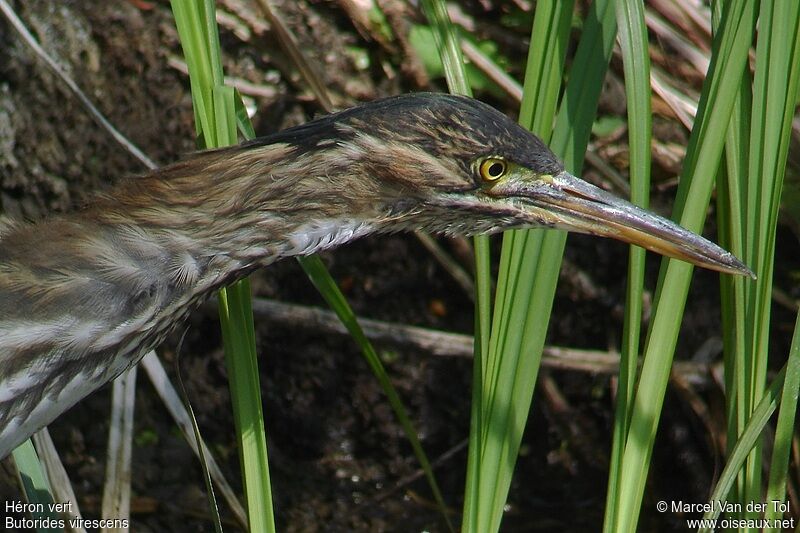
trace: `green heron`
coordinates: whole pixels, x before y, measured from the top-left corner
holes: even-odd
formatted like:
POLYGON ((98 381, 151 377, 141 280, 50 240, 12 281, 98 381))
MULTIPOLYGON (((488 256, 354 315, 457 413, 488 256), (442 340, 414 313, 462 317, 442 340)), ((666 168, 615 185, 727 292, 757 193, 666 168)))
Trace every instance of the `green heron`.
POLYGON ((384 99, 328 116, 239 146, 204 152, 141 177, 124 180, 80 210, 34 223, 9 224, 0 228, 0 458, 69 407, 140 360, 197 306, 217 289, 279 259, 330 249, 368 234, 420 229, 435 233, 468 235, 528 227, 551 227, 611 237, 714 270, 753 276, 731 253, 667 220, 638 208, 572 176, 542 141, 490 106, 462 96, 415 94, 384 99))

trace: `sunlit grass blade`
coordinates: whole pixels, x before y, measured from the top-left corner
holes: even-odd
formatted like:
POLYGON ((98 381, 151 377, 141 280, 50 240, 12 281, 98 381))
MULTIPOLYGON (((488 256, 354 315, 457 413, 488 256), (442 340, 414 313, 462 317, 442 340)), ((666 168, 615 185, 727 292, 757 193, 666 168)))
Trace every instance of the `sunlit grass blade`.
POLYGON ((80 520, 82 517, 75 491, 50 435, 48 428, 44 428, 33 435, 32 440, 38 455, 38 459, 44 470, 52 498, 55 503, 69 503, 60 513, 63 518, 80 520))
MULTIPOLYGON (((543 1, 537 3, 526 69, 520 115, 520 123, 530 128, 546 140, 549 136, 559 93, 573 6, 571 2, 556 3, 543 1)), ((482 497, 495 491, 491 487, 487 488, 480 478, 485 440, 486 399, 484 381, 488 374, 490 362, 488 351, 490 321, 488 315, 489 307, 487 286, 484 307, 476 311, 476 332, 480 332, 480 344, 476 344, 473 372, 473 387, 467 477, 463 518, 463 531, 479 531, 479 521, 490 512, 485 505, 481 505, 482 497)), ((508 263, 512 247, 505 243, 513 239, 516 232, 507 232, 504 237, 501 266, 508 263)), ((508 291, 497 292, 495 304, 498 308, 504 306, 508 291)), ((478 255, 476 246, 477 265, 479 274, 483 268, 488 273, 488 264, 483 265, 481 261, 487 260, 478 255)), ((514 262, 518 263, 522 260, 520 255, 514 262)))
MULTIPOLYGON (((748 192, 748 229, 754 230, 748 236, 755 239, 748 248, 755 255, 746 258, 754 265, 758 280, 754 286, 749 308, 748 323, 752 325, 751 366, 752 378, 748 404, 753 406, 760 400, 766 379, 770 333, 770 313, 772 302, 772 285, 778 213, 797 95, 800 52, 800 4, 793 2, 762 2, 759 20, 760 29, 757 44, 750 143, 749 176, 758 178, 747 182, 752 185, 748 192)), ((783 403, 778 418, 769 477, 767 500, 784 501, 786 477, 797 403, 798 355, 794 348, 795 338, 788 365, 783 403)), ((762 457, 754 452, 748 462, 748 475, 743 496, 745 501, 755 501, 763 492, 761 481, 762 457)), ((764 516, 776 518, 779 514, 773 506, 764 516)), ((747 517, 757 517, 758 513, 752 512, 747 517)))
POLYGON ((425 454, 414 427, 401 400, 388 375, 376 351, 358 324, 355 314, 342 293, 318 256, 313 255, 308 257, 299 257, 298 260, 309 278, 359 346, 369 366, 387 397, 404 431, 425 474, 435 499, 450 530, 454 532, 443 497, 434 476, 430 462, 425 454))
MULTIPOLYGON (((630 157, 630 170, 631 202, 646 208, 649 204, 651 133, 651 116, 650 65, 647 30, 644 14, 644 7, 638 0, 621 0, 616 3, 617 16, 626 87, 630 157)), ((645 266, 645 250, 632 245, 629 253, 628 274, 618 387, 616 401, 610 465, 604 524, 604 531, 613 532, 616 528, 616 515, 622 457, 632 411, 638 365, 645 266)))
MULTIPOLYGON (((474 361, 473 365, 472 398, 468 455, 468 465, 478 465, 479 446, 474 445, 478 440, 482 423, 480 408, 482 404, 481 396, 483 373, 483 362, 487 352, 490 334, 491 298, 490 249, 488 236, 477 236, 474 238, 475 274, 474 361)), ((442 0, 422 0, 421 4, 432 29, 449 89, 452 93, 471 96, 472 92, 468 82, 460 46, 445 4, 442 0)), ((464 513, 462 517, 462 531, 470 531, 474 509, 469 506, 477 492, 477 472, 475 468, 468 466, 467 473, 464 513)))
MULTIPOLYGON (((798 401, 798 390, 800 390, 800 313, 796 322, 788 361, 786 365, 786 373, 776 427, 775 437, 771 459, 770 469, 765 502, 785 502, 786 498, 787 477, 792 443, 795 433, 795 424, 798 401)), ((784 513, 778 506, 771 504, 764 514, 764 518, 769 519, 771 524, 775 524, 777 519, 781 519, 784 513)), ((781 531, 778 527, 766 528, 765 531, 781 531)))
MULTIPOLYGON (((761 3, 761 7, 754 80, 747 76, 741 83, 740 96, 734 111, 728 134, 727 155, 727 183, 722 183, 721 226, 725 228, 725 243, 751 266, 759 277, 756 283, 745 283, 740 280, 723 281, 722 288, 726 351, 726 383, 728 414, 728 442, 731 447, 747 423, 756 404, 762 396, 766 379, 775 237, 780 196, 785 168, 791 118, 793 114, 797 87, 797 46, 798 6, 794 4, 761 3)), ((787 436, 793 432, 794 401, 781 410, 773 452, 768 489, 777 501, 782 501, 786 472, 787 436)), ((732 496, 742 505, 761 498, 762 488, 763 456, 759 439, 737 479, 737 490, 732 496)), ((740 517, 757 518, 758 512, 744 512, 740 517)), ((779 516, 768 513, 773 519, 779 516)))
MULTIPOLYGON (((748 154, 745 145, 750 129, 750 110, 752 101, 751 80, 750 74, 746 71, 742 78, 726 135, 725 150, 726 163, 724 176, 718 180, 717 205, 720 244, 739 258, 744 258, 744 189, 747 178, 748 154)), ((745 292, 748 281, 738 276, 720 276, 720 288, 725 376, 727 434, 728 452, 735 445, 739 431, 746 423, 744 401, 747 344, 746 339, 745 292)))
POLYGON ((248 140, 255 138, 256 136, 253 126, 248 115, 246 107, 244 105, 241 95, 237 89, 235 92, 235 111, 237 128, 243 137, 248 140))
MULTIPOLYGON (((786 366, 776 375, 772 384, 763 394, 760 402, 753 411, 751 416, 741 433, 738 440, 732 449, 726 464, 712 493, 708 499, 712 502, 725 502, 727 497, 737 480, 738 475, 752 449, 760 438, 764 428, 780 402, 786 374, 786 366)), ((719 517, 721 506, 715 504, 711 510, 704 515, 704 519, 715 519, 719 517)), ((707 529, 701 529, 698 531, 710 531, 707 529)))
POLYGON ((432 28, 435 41, 440 54, 447 83, 451 93, 471 96, 472 92, 468 82, 459 40, 455 28, 450 20, 445 2, 438 0, 422 0, 421 4, 425 14, 432 28))
MULTIPOLYGON (((718 168, 726 131, 746 60, 755 25, 755 3, 735 0, 726 4, 719 33, 715 39, 709 74, 704 84, 697 116, 690 140, 676 202, 675 211, 680 224, 693 231, 699 231, 702 227, 710 197, 714 177, 718 168)), ((640 378, 635 397, 629 433, 622 460, 616 531, 629 532, 635 531, 641 506, 652 451, 688 290, 692 269, 690 265, 677 261, 663 260, 640 378)))
MULTIPOLYGON (((751 223, 745 221, 746 188, 748 181, 749 153, 746 147, 750 132, 752 100, 752 76, 747 68, 742 77, 726 134, 725 153, 725 171, 718 180, 718 214, 720 243, 738 257, 745 258, 745 225, 751 223)), ((738 277, 721 276, 720 280, 725 382, 727 453, 731 455, 738 444, 737 439, 747 425, 751 410, 747 405, 750 376, 748 332, 751 328, 746 319, 747 313, 746 298, 753 284, 738 277)), ((722 5, 718 3, 714 7, 712 18, 713 25, 718 31, 722 17, 722 5)), ((726 471, 730 471, 730 483, 746 480, 745 476, 740 476, 738 468, 731 471, 726 464, 726 471)), ((743 490, 737 494, 723 495, 743 503, 743 490)), ((729 481, 721 478, 720 483, 729 481)))
MULTIPOLYGON (((565 234, 561 232, 538 231, 507 233, 499 272, 497 296, 488 356, 483 379, 479 452, 469 456, 478 458, 476 492, 469 517, 468 531, 495 531, 499 528, 532 398, 557 279, 559 261, 565 242, 565 234)), ((612 2, 595 2, 585 25, 552 139, 551 148, 564 158, 567 169, 574 171, 580 166, 588 140, 600 91, 616 33, 612 2)), ((543 93, 552 95, 555 91, 546 91, 554 80, 548 79, 542 82, 543 93)), ((552 20, 563 21, 561 12, 551 7, 552 20)), ((553 68, 546 63, 538 70, 553 73, 553 68)), ((563 34, 553 33, 554 41, 561 42, 563 34)), ((546 116, 540 124, 553 123, 546 116)), ((547 54, 548 49, 529 52, 547 54)))
MULTIPOLYGON (((12 453, 21 485, 25 493, 27 502, 31 504, 34 511, 29 513, 33 520, 57 520, 58 516, 49 510, 49 505, 53 503, 52 491, 49 485, 43 466, 40 462, 32 442, 28 439, 16 448, 12 453)), ((63 531, 63 528, 54 528, 50 531, 63 531)))
POLYGON ((523 85, 523 98, 520 109, 519 122, 546 141, 550 139, 562 83, 565 59, 568 46, 574 7, 574 1, 555 2, 551 1, 537 2, 531 33, 531 41, 526 62, 526 73, 523 85))
POLYGON ((211 91, 215 83, 207 41, 204 30, 206 26, 202 11, 203 2, 193 2, 189 0, 171 0, 171 5, 182 47, 189 71, 196 130, 198 137, 202 135, 207 136, 204 141, 206 146, 216 146, 215 139, 207 137, 214 134, 216 129, 210 121, 214 115, 211 91))
POLYGON ((219 306, 224 348, 231 387, 231 399, 233 406, 235 424, 240 446, 239 451, 247 505, 248 521, 251 531, 275 531, 264 422, 261 404, 260 383, 254 342, 252 344, 252 312, 250 308, 250 282, 245 279, 219 292, 219 306))
MULTIPOLYGON (((247 507, 249 527, 253 531, 274 531, 275 527, 269 475, 264 422, 263 418, 249 282, 244 280, 220 291, 219 300, 220 317, 229 376, 234 418, 240 445, 239 450, 247 507)), ((213 1, 196 2, 173 0, 172 5, 189 70, 198 136, 203 147, 210 148, 234 144, 237 140, 237 128, 236 95, 233 89, 224 86, 213 1)))
MULTIPOLYGON (((422 0, 421 5, 431 26, 450 93, 468 96, 472 96, 472 90, 469 84, 459 40, 455 27, 450 20, 445 2, 441 0, 422 0)), ((489 239, 485 236, 475 236, 474 241, 474 249, 476 265, 475 276, 475 344, 476 365, 480 365, 488 346, 490 330, 491 300, 490 255, 489 239)))
MULTIPOLYGON (((249 280, 244 279, 220 291, 219 295, 221 324, 227 364, 231 386, 231 398, 240 446, 240 455, 250 529, 257 531, 275 531, 271 484, 269 474, 265 427, 262 409, 261 391, 256 350, 250 287, 249 280)), ((233 88, 216 85, 212 93, 215 105, 216 140, 221 146, 234 144, 237 139, 235 92, 233 88)))

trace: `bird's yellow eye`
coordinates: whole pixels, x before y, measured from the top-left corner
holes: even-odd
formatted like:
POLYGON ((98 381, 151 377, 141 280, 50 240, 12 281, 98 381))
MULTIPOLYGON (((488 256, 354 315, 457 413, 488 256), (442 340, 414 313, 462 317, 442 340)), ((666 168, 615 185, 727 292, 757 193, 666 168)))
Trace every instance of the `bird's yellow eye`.
POLYGON ((505 175, 508 169, 508 165, 506 161, 502 159, 494 157, 489 157, 480 163, 479 170, 482 179, 489 182, 495 181, 505 175))

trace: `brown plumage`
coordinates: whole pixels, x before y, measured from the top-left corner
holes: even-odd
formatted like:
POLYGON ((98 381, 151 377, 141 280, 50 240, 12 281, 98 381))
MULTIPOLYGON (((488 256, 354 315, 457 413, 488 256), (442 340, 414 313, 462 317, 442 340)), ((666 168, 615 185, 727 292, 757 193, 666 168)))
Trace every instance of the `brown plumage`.
POLYGON ((386 99, 349 110, 241 146, 206 152, 141 177, 126 179, 79 211, 31 224, 11 224, 0 231, 0 458, 83 397, 136 363, 198 304, 220 287, 279 259, 334 247, 366 234, 413 229, 452 234, 486 233, 514 227, 547 225, 610 236, 726 272, 749 273, 731 254, 667 221, 644 212, 564 173, 562 165, 541 141, 492 108, 471 99, 444 95, 421 94, 386 99))

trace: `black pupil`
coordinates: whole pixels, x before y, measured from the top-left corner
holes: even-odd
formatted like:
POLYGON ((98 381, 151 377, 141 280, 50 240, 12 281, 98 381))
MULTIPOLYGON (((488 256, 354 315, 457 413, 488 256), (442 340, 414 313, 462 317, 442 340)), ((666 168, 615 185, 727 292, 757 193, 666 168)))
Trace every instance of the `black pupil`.
POLYGON ((504 171, 504 165, 499 162, 494 162, 489 166, 487 174, 491 177, 496 178, 502 175, 504 171))

